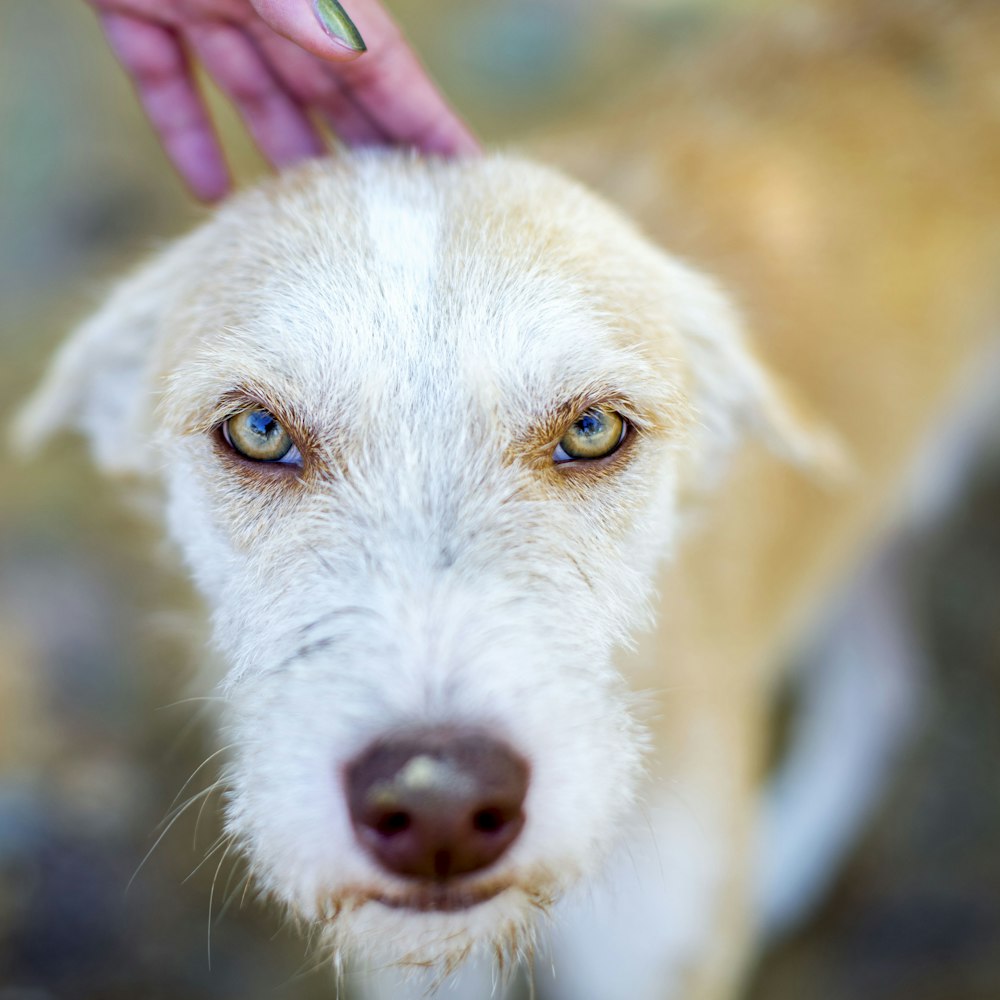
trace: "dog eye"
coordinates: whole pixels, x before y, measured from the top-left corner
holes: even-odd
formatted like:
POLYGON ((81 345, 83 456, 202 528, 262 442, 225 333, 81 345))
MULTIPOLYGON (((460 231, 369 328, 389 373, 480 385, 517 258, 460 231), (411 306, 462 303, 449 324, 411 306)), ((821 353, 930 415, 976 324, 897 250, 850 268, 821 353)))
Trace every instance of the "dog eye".
POLYGON ((257 408, 244 411, 226 420, 223 426, 223 435, 228 444, 241 455, 253 461, 292 464, 301 464, 301 456, 285 428, 273 415, 263 408, 257 408))
POLYGON ((620 445, 626 436, 627 424, 621 416, 613 411, 599 407, 594 407, 584 412, 575 422, 556 447, 553 457, 556 464, 576 460, 596 460, 612 454, 620 445))

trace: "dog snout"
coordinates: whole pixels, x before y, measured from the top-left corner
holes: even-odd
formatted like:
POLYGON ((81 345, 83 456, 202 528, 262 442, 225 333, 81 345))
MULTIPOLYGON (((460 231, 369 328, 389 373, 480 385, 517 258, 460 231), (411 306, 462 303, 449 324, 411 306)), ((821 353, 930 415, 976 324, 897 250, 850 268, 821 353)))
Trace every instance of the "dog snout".
POLYGON ((419 734, 390 738, 373 744, 347 768, 346 787, 351 817, 358 838, 382 867, 391 873, 413 879, 441 879, 480 871, 499 859, 520 833, 525 821, 523 806, 529 783, 529 768, 524 760, 503 743, 484 733, 431 730, 419 734))

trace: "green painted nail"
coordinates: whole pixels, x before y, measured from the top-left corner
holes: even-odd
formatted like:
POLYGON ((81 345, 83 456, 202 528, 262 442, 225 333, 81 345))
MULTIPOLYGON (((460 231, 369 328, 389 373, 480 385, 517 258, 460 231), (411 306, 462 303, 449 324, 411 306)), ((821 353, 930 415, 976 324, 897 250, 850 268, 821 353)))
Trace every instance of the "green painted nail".
POLYGON ((358 30, 340 3, 335 0, 314 0, 314 9, 317 17, 326 32, 332 37, 353 51, 358 52, 366 51, 367 47, 358 30))

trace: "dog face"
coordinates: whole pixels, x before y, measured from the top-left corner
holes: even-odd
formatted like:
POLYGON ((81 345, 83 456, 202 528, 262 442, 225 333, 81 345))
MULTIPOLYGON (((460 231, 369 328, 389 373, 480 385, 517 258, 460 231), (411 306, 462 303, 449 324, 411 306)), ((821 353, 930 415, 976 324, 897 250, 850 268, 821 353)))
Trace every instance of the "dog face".
POLYGON ((215 641, 229 669, 220 682, 230 754, 227 824, 264 888, 307 920, 324 925, 333 948, 370 951, 384 960, 451 965, 476 948, 517 948, 538 914, 572 882, 593 872, 625 823, 638 789, 643 739, 612 655, 646 619, 655 566, 677 536, 680 498, 699 484, 749 425, 796 458, 812 446, 749 351, 723 298, 706 280, 653 249, 605 204, 548 170, 503 157, 450 166, 398 156, 361 156, 307 168, 239 198, 124 284, 66 348, 26 415, 21 436, 36 438, 65 423, 84 429, 102 466, 162 480, 167 523, 212 611, 215 641))

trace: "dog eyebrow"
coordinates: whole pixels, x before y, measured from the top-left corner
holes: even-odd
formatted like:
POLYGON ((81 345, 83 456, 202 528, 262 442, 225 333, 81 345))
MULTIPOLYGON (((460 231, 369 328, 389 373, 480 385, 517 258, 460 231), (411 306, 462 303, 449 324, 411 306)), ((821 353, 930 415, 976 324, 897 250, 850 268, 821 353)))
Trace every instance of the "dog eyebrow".
POLYGON ((308 438, 312 436, 309 426, 297 413, 295 408, 262 383, 251 380, 246 380, 225 391, 208 404, 185 416, 176 426, 177 431, 186 436, 195 436, 212 432, 224 421, 247 409, 260 408, 267 410, 282 424, 297 441, 304 437, 308 438))
POLYGON ((614 381, 596 380, 564 395, 560 400, 538 415, 536 425, 548 427, 553 440, 558 440, 581 415, 591 408, 609 408, 628 420, 637 430, 654 433, 675 433, 683 423, 681 416, 683 396, 679 386, 665 386, 659 382, 655 393, 645 393, 643 384, 633 384, 633 380, 627 378, 614 381))
POLYGON ((551 435, 553 441, 560 439, 574 423, 586 412, 595 409, 606 409, 611 410, 626 418, 637 427, 644 429, 649 423, 648 416, 623 393, 612 391, 600 392, 586 391, 572 397, 555 406, 544 415, 539 425, 539 431, 544 427, 551 435))

